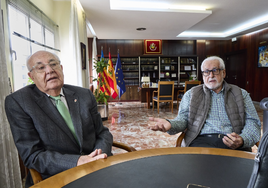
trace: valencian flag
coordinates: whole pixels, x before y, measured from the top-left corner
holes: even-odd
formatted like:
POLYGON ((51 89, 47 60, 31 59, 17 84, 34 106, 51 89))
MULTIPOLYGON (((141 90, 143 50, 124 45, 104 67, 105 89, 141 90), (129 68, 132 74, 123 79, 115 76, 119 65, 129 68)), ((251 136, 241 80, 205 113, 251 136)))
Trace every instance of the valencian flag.
POLYGON ((125 84, 124 77, 122 69, 120 57, 118 52, 118 57, 115 69, 116 80, 119 92, 118 95, 119 93, 119 98, 121 98, 121 97, 126 90, 125 84))
MULTIPOLYGON (((109 83, 108 85, 108 79, 107 68, 105 68, 101 74, 100 72, 98 76, 102 78, 103 85, 100 87, 100 90, 108 95, 111 95, 109 83)), ((101 50, 101 59, 104 59, 103 50, 101 50)))
POLYGON ((108 82, 110 87, 111 96, 115 99, 118 95, 118 92, 116 80, 114 66, 113 68, 113 63, 112 61, 110 51, 109 53, 108 69, 108 80, 109 78, 108 82))

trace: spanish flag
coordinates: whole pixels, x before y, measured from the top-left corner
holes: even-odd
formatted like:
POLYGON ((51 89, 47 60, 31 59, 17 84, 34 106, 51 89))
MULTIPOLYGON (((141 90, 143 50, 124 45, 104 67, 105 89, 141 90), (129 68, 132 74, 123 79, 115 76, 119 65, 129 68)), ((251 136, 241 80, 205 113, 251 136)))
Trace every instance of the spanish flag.
MULTIPOLYGON (((109 77, 107 73, 107 68, 105 68, 101 74, 100 72, 98 76, 101 78, 103 85, 100 86, 100 90, 108 95, 111 95, 109 83, 108 84, 109 77)), ((103 50, 101 50, 101 59, 104 59, 103 50)))
POLYGON ((110 88, 111 94, 111 96, 115 99, 118 95, 117 83, 116 80, 115 73, 112 60, 111 57, 110 51, 109 53, 108 69, 107 75, 108 73, 108 80, 110 88))

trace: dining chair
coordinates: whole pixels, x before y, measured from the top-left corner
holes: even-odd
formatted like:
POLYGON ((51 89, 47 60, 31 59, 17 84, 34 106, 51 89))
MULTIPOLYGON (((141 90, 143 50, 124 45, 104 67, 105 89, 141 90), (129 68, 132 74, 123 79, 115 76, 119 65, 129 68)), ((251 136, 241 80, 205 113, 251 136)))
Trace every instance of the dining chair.
POLYGON ((185 85, 184 90, 178 90, 177 93, 177 110, 179 106, 179 101, 181 101, 183 96, 186 92, 187 91, 191 89, 193 87, 201 84, 201 81, 185 81, 185 85))
MULTIPOLYGON (((136 149, 130 146, 119 142, 113 141, 113 142, 112 146, 125 150, 128 152, 132 152, 137 150, 136 149)), ((41 182, 43 179, 41 175, 37 170, 33 169, 29 169, 30 172, 33 180, 33 183, 36 184, 39 182, 41 182)))
POLYGON ((173 107, 174 89, 174 81, 159 81, 158 84, 158 89, 157 91, 153 91, 152 97, 153 109, 154 111, 154 102, 157 102, 157 108, 159 114, 159 103, 162 102, 170 102, 170 106, 172 110, 172 114, 173 112, 173 107))

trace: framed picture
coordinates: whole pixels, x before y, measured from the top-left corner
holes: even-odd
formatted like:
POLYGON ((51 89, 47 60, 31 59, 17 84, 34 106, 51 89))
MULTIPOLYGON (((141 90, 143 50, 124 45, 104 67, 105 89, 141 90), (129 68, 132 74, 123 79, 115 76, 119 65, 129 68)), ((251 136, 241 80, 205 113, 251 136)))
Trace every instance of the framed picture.
POLYGON ((268 67, 268 45, 264 45, 266 46, 259 46, 258 49, 258 67, 268 67))
POLYGON ((81 57, 82 65, 82 69, 86 69, 86 48, 85 44, 81 43, 80 42, 81 50, 81 57))
POLYGON ((144 54, 162 54, 162 40, 144 40, 144 54))
POLYGON ((191 70, 191 66, 184 66, 184 70, 191 70))
POLYGON ((170 66, 165 66, 165 70, 170 70, 170 66))

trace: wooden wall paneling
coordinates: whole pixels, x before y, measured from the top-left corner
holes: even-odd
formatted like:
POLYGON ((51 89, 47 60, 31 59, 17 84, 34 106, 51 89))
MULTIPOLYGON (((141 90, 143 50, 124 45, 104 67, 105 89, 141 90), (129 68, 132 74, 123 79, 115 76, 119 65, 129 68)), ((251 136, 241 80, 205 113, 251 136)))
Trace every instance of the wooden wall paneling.
POLYGON ((266 30, 263 30, 258 33, 259 35, 259 37, 258 41, 260 45, 263 44, 265 45, 266 44, 267 46, 268 42, 268 29, 264 29, 266 30))
POLYGON ((166 56, 173 56, 190 55, 196 55, 196 41, 194 40, 187 40, 189 41, 181 40, 163 40, 162 43, 162 54, 166 56))
POLYGON ((201 65, 202 61, 206 58, 206 41, 204 40, 197 40, 197 44, 195 45, 197 45, 196 50, 198 58, 199 64, 198 70, 199 70, 198 76, 198 80, 201 80, 203 84, 203 79, 201 71, 201 65))
POLYGON ((101 53, 101 46, 103 46, 103 50, 104 56, 108 56, 109 51, 109 47, 110 49, 111 54, 113 57, 117 57, 118 48, 119 50, 120 57, 136 57, 142 55, 143 51, 143 46, 142 48, 143 42, 142 40, 112 40, 100 39, 98 40, 97 41, 98 55, 102 54, 101 53))
POLYGON ((265 92, 267 92, 267 89, 262 89, 265 88, 264 85, 263 79, 268 79, 268 77, 262 73, 262 68, 257 67, 258 56, 259 38, 263 35, 261 34, 263 33, 259 32, 247 36, 247 48, 249 52, 247 58, 248 58, 248 62, 247 75, 248 75, 247 80, 249 82, 247 90, 250 94, 252 99, 255 101, 261 101, 265 96, 265 92))
POLYGON ((267 81, 268 79, 268 67, 266 68, 258 68, 257 66, 258 56, 258 52, 257 50, 259 46, 264 45, 268 45, 268 29, 264 30, 263 30, 255 34, 257 37, 258 35, 258 43, 256 43, 256 53, 255 62, 256 68, 255 66, 256 72, 256 73, 258 76, 258 80, 256 80, 255 85, 256 83, 259 87, 260 88, 256 94, 259 101, 263 99, 264 98, 268 97, 267 81))

